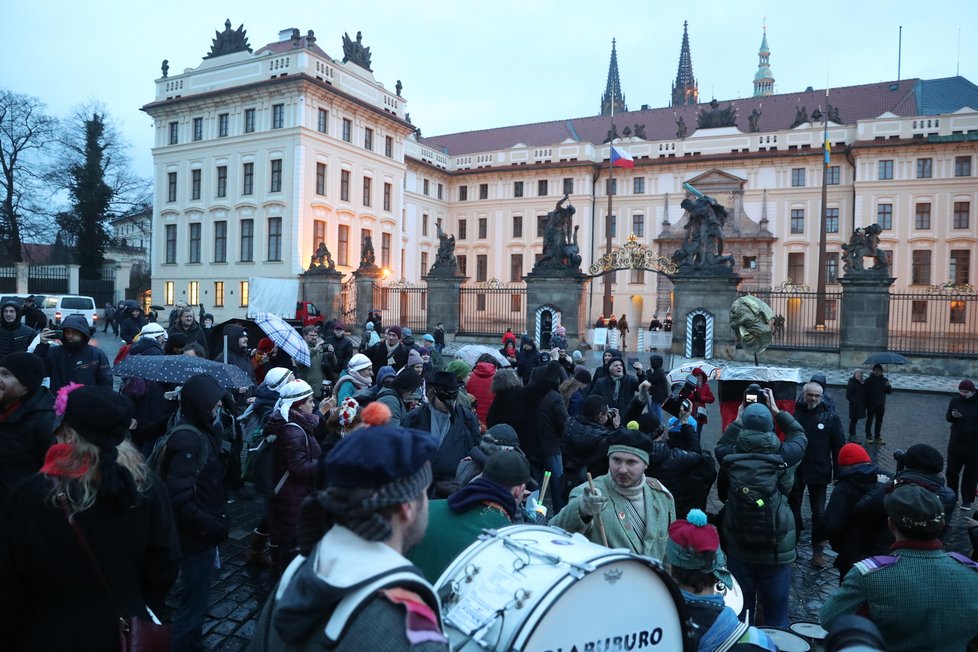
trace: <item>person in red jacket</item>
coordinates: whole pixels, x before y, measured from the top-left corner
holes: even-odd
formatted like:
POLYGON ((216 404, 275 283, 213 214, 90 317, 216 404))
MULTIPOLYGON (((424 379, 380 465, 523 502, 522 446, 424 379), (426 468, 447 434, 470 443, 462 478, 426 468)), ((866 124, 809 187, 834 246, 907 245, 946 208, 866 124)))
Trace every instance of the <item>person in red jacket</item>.
POLYGON ((491 389, 492 382, 497 370, 496 360, 489 354, 482 354, 478 359, 466 386, 466 391, 476 399, 475 410, 481 425, 486 428, 486 421, 489 409, 495 397, 491 389))
POLYGON ((697 387, 693 392, 690 398, 692 405, 692 412, 697 422, 697 435, 701 434, 704 427, 708 421, 706 410, 706 406, 715 402, 715 398, 709 386, 707 376, 701 368, 697 367, 692 370, 691 374, 697 378, 698 383, 697 387))

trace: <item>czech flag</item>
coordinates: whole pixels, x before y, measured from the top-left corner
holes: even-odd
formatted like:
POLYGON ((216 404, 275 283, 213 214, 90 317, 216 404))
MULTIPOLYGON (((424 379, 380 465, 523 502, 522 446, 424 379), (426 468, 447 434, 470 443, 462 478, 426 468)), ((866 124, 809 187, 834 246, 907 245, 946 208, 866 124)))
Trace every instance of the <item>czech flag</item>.
POLYGON ((631 155, 627 152, 616 147, 617 146, 611 145, 611 163, 613 167, 634 168, 634 161, 631 155))

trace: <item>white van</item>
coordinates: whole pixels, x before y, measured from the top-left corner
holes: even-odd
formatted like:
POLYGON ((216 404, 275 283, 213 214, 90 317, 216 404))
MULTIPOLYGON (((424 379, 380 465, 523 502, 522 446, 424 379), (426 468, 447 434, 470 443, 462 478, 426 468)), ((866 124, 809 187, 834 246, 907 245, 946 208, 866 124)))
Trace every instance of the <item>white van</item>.
POLYGON ((46 295, 40 305, 40 309, 48 317, 49 327, 57 327, 65 317, 72 315, 83 316, 88 323, 90 335, 94 335, 99 317, 97 308, 93 298, 89 296, 69 295, 46 295))

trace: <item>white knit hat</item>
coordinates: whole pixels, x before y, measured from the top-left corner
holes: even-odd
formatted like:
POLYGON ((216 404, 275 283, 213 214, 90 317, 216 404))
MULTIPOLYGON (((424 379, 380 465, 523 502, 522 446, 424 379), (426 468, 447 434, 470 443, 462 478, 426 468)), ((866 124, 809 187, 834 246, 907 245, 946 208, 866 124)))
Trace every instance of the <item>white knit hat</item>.
POLYGON ((372 363, 366 355, 360 353, 356 353, 350 360, 348 364, 348 369, 355 371, 359 371, 368 367, 372 366, 372 363))
POLYGON ((154 338, 162 336, 165 342, 168 338, 168 333, 162 326, 155 322, 151 322, 143 326, 139 333, 139 337, 147 337, 154 338))
POLYGON ((274 367, 267 372, 264 379, 265 386, 269 389, 277 392, 287 383, 294 379, 294 375, 292 371, 286 368, 280 367, 274 367))
POLYGON ((273 409, 278 411, 287 422, 289 419, 289 412, 293 404, 303 401, 313 395, 313 390, 305 381, 296 379, 289 382, 282 387, 279 392, 279 398, 273 409))

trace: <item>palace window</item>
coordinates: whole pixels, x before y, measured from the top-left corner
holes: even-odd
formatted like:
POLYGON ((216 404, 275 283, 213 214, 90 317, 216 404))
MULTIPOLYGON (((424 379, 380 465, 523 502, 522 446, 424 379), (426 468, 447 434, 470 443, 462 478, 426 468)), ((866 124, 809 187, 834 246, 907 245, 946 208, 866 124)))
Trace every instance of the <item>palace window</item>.
POLYGON ((922 158, 917 160, 917 178, 932 178, 932 158, 922 158))
POLYGON ((892 204, 879 204, 877 208, 877 222, 883 230, 890 230, 893 228, 892 223, 893 208, 892 204))
POLYGON ((912 255, 911 285, 931 285, 931 272, 932 252, 929 250, 913 250, 912 255))
POLYGON ((188 225, 189 229, 189 238, 188 263, 196 264, 201 262, 201 223, 197 222, 188 225))
POLYGON ((801 187, 805 186, 805 168, 793 168, 791 171, 791 187, 801 187))
POLYGON ((965 229, 969 228, 970 218, 970 202, 963 201, 961 202, 954 202, 953 213, 953 229, 965 229))
POLYGON ((926 230, 931 229, 931 204, 927 202, 916 203, 915 210, 915 229, 926 230))
POLYGON ((282 188, 282 159, 273 159, 271 162, 270 187, 270 192, 281 192, 282 188))
POLYGON ((327 167, 325 163, 316 163, 316 175, 315 190, 316 194, 322 196, 326 195, 326 189, 327 167))
POLYGON ((273 217, 268 219, 268 233, 267 256, 268 261, 282 261, 282 217, 273 217))
POLYGON ((284 104, 273 104, 272 111, 272 129, 281 129, 284 125, 284 104))
POLYGON ((242 195, 253 195, 254 179, 254 162, 243 163, 243 174, 242 195))
POLYGON ((229 113, 221 113, 218 117, 218 137, 227 137, 229 132, 229 113))
POLYGON ((227 263, 227 222, 222 220, 214 222, 214 263, 227 263))
POLYGON ((524 196, 524 181, 514 181, 514 187, 513 194, 515 198, 520 198, 524 196))
POLYGON ((893 178, 894 160, 880 160, 878 167, 878 180, 892 180, 893 178))
POLYGON ((241 221, 240 236, 240 262, 253 262, 254 258, 254 219, 244 219, 241 221))
POLYGON ((791 209, 790 216, 790 234, 804 234, 804 209, 791 209))

